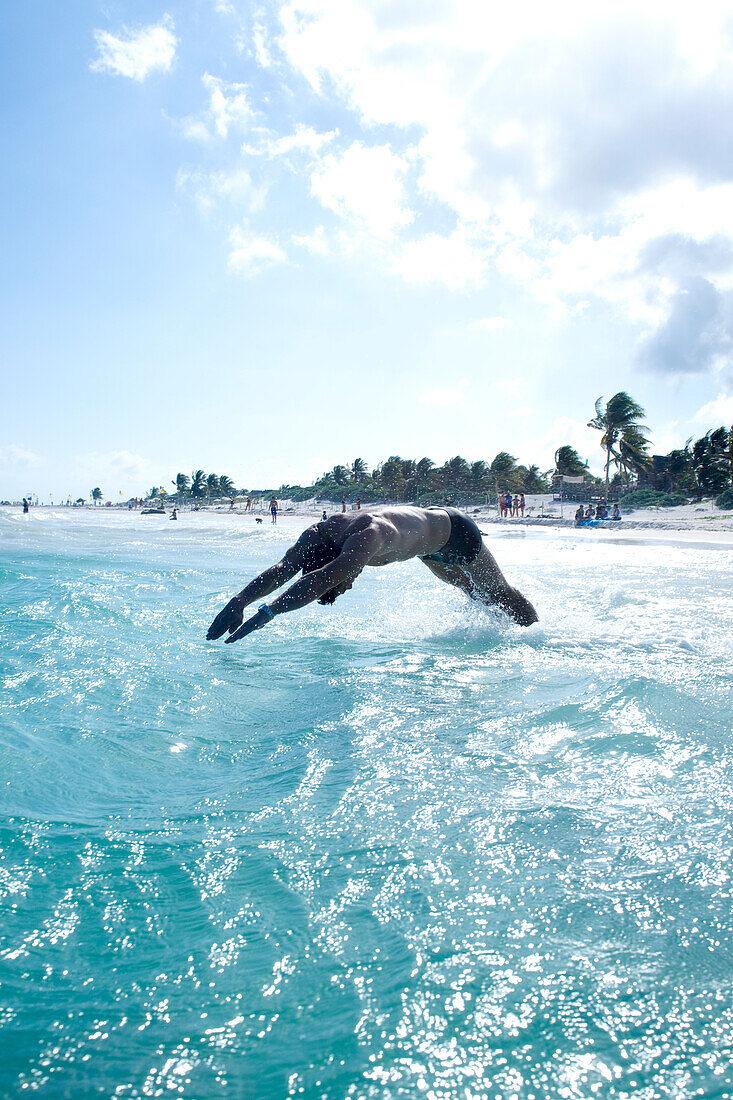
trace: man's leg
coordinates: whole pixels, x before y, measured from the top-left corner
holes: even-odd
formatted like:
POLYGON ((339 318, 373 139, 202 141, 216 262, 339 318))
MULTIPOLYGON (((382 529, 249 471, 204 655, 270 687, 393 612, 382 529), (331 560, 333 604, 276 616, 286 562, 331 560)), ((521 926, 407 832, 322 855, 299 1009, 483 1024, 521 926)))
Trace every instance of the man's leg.
POLYGON ((499 606, 521 625, 529 625, 539 620, 537 614, 533 606, 519 591, 508 584, 491 552, 484 545, 475 559, 464 566, 450 565, 422 559, 427 567, 440 579, 459 588, 472 598, 486 604, 499 606))

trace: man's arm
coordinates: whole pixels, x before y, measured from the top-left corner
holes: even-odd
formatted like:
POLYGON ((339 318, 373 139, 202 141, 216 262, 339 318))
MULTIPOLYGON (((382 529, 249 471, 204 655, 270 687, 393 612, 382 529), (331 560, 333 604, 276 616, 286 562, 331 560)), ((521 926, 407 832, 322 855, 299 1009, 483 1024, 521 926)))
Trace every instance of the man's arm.
POLYGON ((302 577, 266 609, 261 609, 225 641, 229 643, 237 641, 266 624, 276 615, 298 609, 317 599, 334 587, 353 582, 373 555, 381 540, 373 528, 358 532, 347 539, 338 557, 327 565, 302 577))
POLYGON ((227 630, 232 634, 242 623, 244 610, 249 604, 270 594, 289 580, 303 567, 302 536, 296 544, 287 551, 282 560, 264 571, 246 586, 239 594, 235 595, 213 621, 207 633, 207 641, 221 637, 227 630))

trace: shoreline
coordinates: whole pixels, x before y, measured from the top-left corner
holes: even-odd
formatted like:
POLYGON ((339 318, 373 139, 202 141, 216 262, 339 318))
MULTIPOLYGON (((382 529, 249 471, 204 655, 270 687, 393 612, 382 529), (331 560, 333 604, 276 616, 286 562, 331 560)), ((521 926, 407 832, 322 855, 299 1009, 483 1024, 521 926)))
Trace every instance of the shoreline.
MULTIPOLYGON (((526 536, 534 532, 555 532, 562 537, 577 536, 578 540, 601 542, 673 542, 682 546, 706 548, 733 549, 733 514, 707 511, 704 515, 685 505, 685 515, 660 516, 641 509, 618 521, 605 521, 593 527, 576 527, 574 519, 551 515, 504 519, 486 508, 470 508, 465 510, 488 538, 526 536)), ((143 519, 140 509, 130 511, 125 507, 70 507, 59 505, 41 504, 33 507, 27 517, 15 506, 0 505, 0 514, 32 522, 33 516, 93 516, 143 519)), ((178 508, 179 521, 185 526, 208 519, 230 519, 239 523, 248 521, 262 531, 271 529, 270 517, 263 512, 246 512, 223 505, 212 504, 195 509, 184 506, 178 508), (261 524, 254 525, 255 518, 262 520, 261 524)), ((320 504, 315 508, 294 506, 279 513, 277 526, 302 530, 309 524, 319 520, 324 507, 320 504)), ((162 519, 168 525, 172 508, 162 515, 144 517, 144 524, 155 529, 162 519)), ((333 515, 340 509, 325 509, 333 515)), ((668 510, 679 513, 682 508, 668 510)))

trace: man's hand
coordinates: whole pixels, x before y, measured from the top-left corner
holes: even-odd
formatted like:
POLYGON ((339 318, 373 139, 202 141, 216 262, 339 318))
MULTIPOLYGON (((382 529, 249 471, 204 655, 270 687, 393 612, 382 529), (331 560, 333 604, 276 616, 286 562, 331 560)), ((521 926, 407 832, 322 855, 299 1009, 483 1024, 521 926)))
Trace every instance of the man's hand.
POLYGON ((207 633, 207 640, 219 639, 227 630, 232 634, 243 622, 244 600, 238 595, 233 597, 213 621, 207 633))
POLYGON ((262 608, 246 622, 234 633, 228 638, 224 642, 228 644, 239 640, 270 622, 272 618, 272 614, 262 608))

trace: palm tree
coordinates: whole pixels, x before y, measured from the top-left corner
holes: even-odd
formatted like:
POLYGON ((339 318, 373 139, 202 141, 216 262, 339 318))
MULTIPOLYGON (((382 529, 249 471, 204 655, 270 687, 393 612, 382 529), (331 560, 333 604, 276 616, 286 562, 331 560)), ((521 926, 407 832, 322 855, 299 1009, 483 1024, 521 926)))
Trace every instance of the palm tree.
POLYGON ((471 470, 466 460, 461 456, 456 456, 446 462, 444 466, 444 472, 446 487, 453 490, 458 491, 468 488, 471 476, 471 470))
POLYGON ((95 505, 102 499, 102 491, 100 487, 95 487, 91 492, 91 496, 95 505))
POLYGON ((516 458, 507 452, 499 452, 492 461, 489 468, 491 477, 493 478, 495 491, 498 493, 500 485, 506 488, 513 488, 513 476, 515 472, 516 464, 516 458))
POLYGON ((353 462, 351 468, 351 473, 354 483, 358 485, 364 481, 368 475, 368 467, 365 461, 361 458, 356 458, 353 462))
POLYGON ((541 473, 537 464, 531 464, 528 468, 524 480, 524 492, 531 494, 537 494, 547 492, 547 483, 546 476, 541 473))
POLYGON ((562 446, 555 451, 555 473, 558 475, 565 475, 574 477, 581 476, 587 473, 587 469, 575 448, 568 444, 562 446))
POLYGON ((181 501, 189 489, 190 483, 188 476, 180 472, 177 474, 174 484, 180 501, 181 501))
POLYGON ((487 491, 490 474, 488 465, 483 459, 470 464, 470 478, 472 489, 479 493, 483 493, 487 491))
POLYGON ((645 434, 649 429, 639 422, 644 415, 644 409, 624 391, 619 391, 603 406, 603 398, 599 397, 595 403, 596 415, 587 425, 602 432, 601 445, 606 451, 605 476, 605 498, 608 498, 610 464, 613 459, 617 466, 624 464, 619 448, 620 441, 626 436, 630 448, 638 453, 640 440, 644 441, 645 446, 649 444, 645 434))
POLYGON ((386 495, 390 498, 398 501, 402 499, 404 492, 404 481, 402 459, 398 456, 391 456, 382 464, 380 472, 380 481, 386 495))
POLYGON ((236 491, 234 483, 232 479, 226 475, 222 475, 218 480, 220 493, 228 497, 234 496, 236 491))
POLYGON ((722 427, 711 431, 691 445, 696 479, 699 489, 703 494, 716 495, 722 492, 728 485, 728 441, 726 429, 722 427))
POLYGON ((647 471, 651 465, 651 460, 647 452, 649 442, 642 432, 635 428, 628 428, 619 441, 619 464, 623 467, 628 479, 632 470, 638 474, 647 471))
POLYGON ((206 489, 206 485, 205 472, 201 469, 192 472, 191 493, 194 498, 198 499, 204 496, 206 489))
POLYGON ((212 473, 207 476, 206 481, 207 496, 211 497, 216 495, 220 489, 220 478, 215 474, 212 473))

